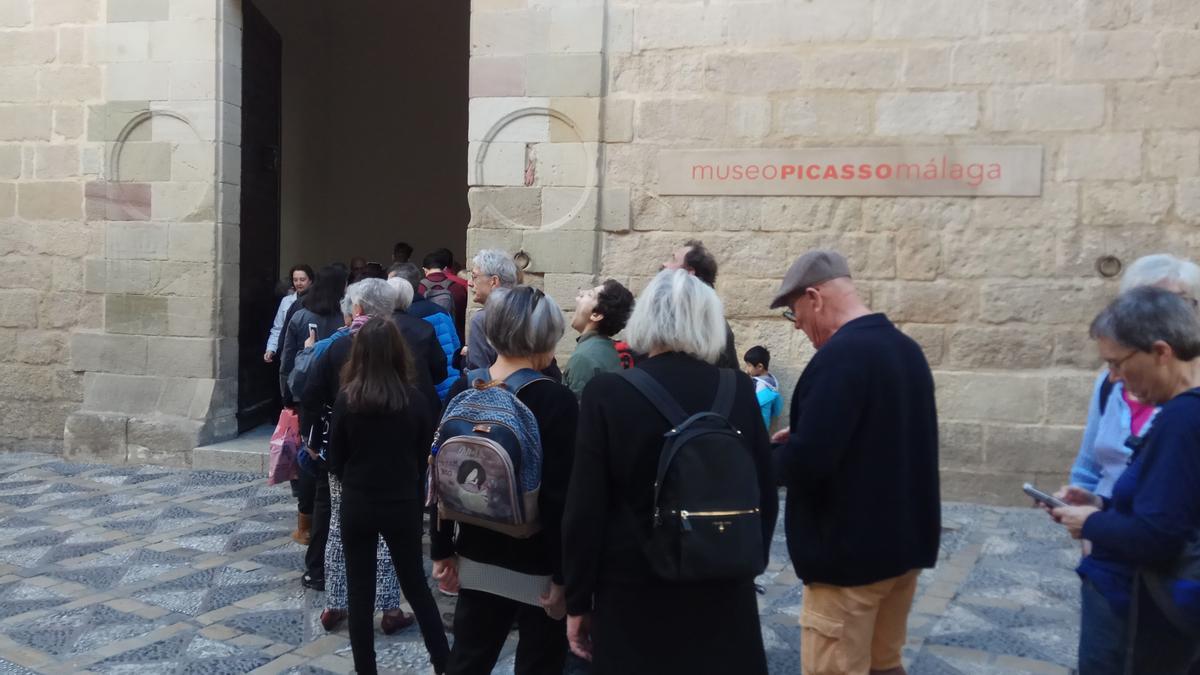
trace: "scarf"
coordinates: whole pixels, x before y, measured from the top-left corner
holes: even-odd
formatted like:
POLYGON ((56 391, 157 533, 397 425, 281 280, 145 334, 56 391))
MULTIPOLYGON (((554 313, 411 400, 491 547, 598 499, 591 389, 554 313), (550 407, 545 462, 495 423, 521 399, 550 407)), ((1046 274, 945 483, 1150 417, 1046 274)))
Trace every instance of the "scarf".
POLYGON ((349 326, 351 334, 357 333, 361 328, 367 322, 373 317, 366 314, 361 314, 354 318, 349 326))

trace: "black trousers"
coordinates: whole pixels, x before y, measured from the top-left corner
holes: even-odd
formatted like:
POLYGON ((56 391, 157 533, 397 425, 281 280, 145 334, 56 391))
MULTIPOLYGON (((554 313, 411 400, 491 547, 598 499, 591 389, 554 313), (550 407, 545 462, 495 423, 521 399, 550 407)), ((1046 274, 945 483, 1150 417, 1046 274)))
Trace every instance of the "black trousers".
POLYGON ((313 474, 300 469, 298 478, 290 481, 291 492, 297 500, 299 513, 312 516, 317 482, 317 477, 313 474))
POLYGON ((450 650, 438 608, 429 587, 423 564, 422 537, 422 509, 419 501, 384 504, 369 504, 344 500, 341 515, 341 527, 346 567, 349 613, 348 626, 356 672, 365 675, 376 673, 376 657, 374 647, 374 610, 376 593, 377 541, 380 534, 388 545, 402 592, 413 609, 434 669, 441 674, 445 669, 450 650))
POLYGON ((543 609, 484 592, 462 589, 458 597, 454 620, 455 641, 446 673, 450 675, 484 675, 491 673, 514 622, 518 625, 519 639, 516 651, 515 675, 562 675, 568 647, 565 620, 555 621, 548 616, 543 609))
POLYGON ((313 518, 310 542, 306 552, 305 559, 306 572, 312 579, 324 579, 324 567, 325 549, 328 538, 331 515, 331 501, 329 489, 328 472, 320 468, 316 473, 311 513, 313 518))

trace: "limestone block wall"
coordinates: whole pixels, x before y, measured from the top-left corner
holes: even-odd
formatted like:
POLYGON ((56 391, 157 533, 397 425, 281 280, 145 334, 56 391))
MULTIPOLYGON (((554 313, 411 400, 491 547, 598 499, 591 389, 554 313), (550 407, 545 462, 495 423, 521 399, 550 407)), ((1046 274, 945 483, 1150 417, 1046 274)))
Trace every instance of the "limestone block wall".
MULTIPOLYGON (((602 170, 608 140, 615 133, 624 139, 626 132, 611 126, 621 116, 606 109, 606 53, 629 51, 629 12, 615 12, 602 0, 571 2, 515 2, 508 0, 477 0, 472 3, 469 124, 467 171, 472 218, 467 231, 468 257, 484 247, 524 252, 528 257, 525 282, 541 286, 566 309, 572 307, 577 288, 594 286, 602 228, 628 228, 629 187, 609 188, 602 170)), ((566 335, 561 346, 562 357, 568 355, 575 335, 566 335)))
MULTIPOLYGON (((555 133, 540 126, 490 151, 484 188, 474 188, 469 246, 523 247, 547 267, 545 280, 574 288, 574 274, 616 276, 640 288, 672 248, 695 236, 715 251, 722 265, 719 286, 741 351, 758 342, 772 349, 775 369, 788 391, 812 351, 806 340, 765 306, 792 258, 812 246, 833 246, 846 253, 872 306, 887 313, 922 344, 937 378, 942 429, 942 468, 946 497, 1016 503, 1024 479, 1052 486, 1063 480, 1077 449, 1089 391, 1099 366, 1085 326, 1117 287, 1094 266, 1099 256, 1114 255, 1127 265, 1139 255, 1161 251, 1200 256, 1200 5, 1192 0, 808 0, 612 1, 592 4, 523 0, 475 0, 472 27, 472 139, 477 141, 504 113, 523 106, 562 107, 558 94, 591 107, 599 91, 597 145, 599 209, 544 234, 568 189, 546 181, 546 166, 564 155, 542 152, 555 133), (1039 198, 666 197, 657 192, 656 157, 663 149, 935 144, 1034 144, 1044 146, 1044 189, 1039 198), (509 220, 489 216, 485 206, 502 203, 509 220), (597 250, 589 250, 588 228, 598 231, 597 250), (602 25, 599 38, 585 27, 602 25)), ((549 180, 572 175, 562 167, 549 180)))
POLYGON ((185 463, 188 451, 204 438, 230 433, 236 399, 236 305, 240 98, 240 43, 237 6, 221 0, 14 0, 0 4, 0 295, 0 335, 12 348, 3 350, 0 389, 0 446, 18 449, 65 449, 69 455, 115 461, 185 463))

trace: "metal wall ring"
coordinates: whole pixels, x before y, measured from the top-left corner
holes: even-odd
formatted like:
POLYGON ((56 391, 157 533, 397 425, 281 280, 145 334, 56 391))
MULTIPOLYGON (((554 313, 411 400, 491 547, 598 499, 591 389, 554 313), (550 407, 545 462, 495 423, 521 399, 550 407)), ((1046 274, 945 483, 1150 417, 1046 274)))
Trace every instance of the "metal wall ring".
POLYGON ((1102 277, 1109 278, 1114 278, 1120 275, 1123 268, 1123 264, 1121 260, 1115 256, 1111 255, 1104 255, 1097 258, 1095 265, 1096 270, 1102 277))

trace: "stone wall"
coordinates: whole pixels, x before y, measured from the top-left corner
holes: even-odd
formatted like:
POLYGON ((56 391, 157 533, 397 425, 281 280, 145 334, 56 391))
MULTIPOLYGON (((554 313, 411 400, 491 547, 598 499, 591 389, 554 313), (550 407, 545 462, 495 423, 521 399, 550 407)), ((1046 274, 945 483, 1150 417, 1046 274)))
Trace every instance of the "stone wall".
POLYGON ((788 389, 812 351, 806 340, 765 306, 793 257, 813 246, 833 246, 847 254, 872 307, 887 313, 922 344, 936 374, 942 423, 942 468, 946 497, 992 502, 1019 502, 1021 481, 1056 486, 1063 480, 1076 452, 1090 387, 1100 365, 1086 336, 1086 324, 1117 287, 1095 271, 1099 256, 1114 255, 1126 264, 1148 252, 1200 255, 1200 5, 1192 0, 844 0, 560 3, 535 0, 475 0, 472 27, 472 139, 476 141, 508 111, 530 107, 597 106, 600 120, 585 138, 600 167, 583 215, 555 224, 562 203, 572 203, 587 162, 555 167, 571 146, 543 127, 509 125, 509 144, 492 143, 483 180, 475 178, 469 246, 524 247, 563 303, 577 277, 614 276, 639 289, 672 249, 691 236, 703 239, 723 264, 718 284, 742 351, 757 342, 768 346, 788 389), (1044 188, 1040 198, 886 198, 682 197, 658 195, 655 156, 664 149, 877 145, 1036 144, 1045 147, 1044 188))
POLYGON ((7 345, 0 374, 0 447, 66 451, 69 455, 113 461, 184 463, 198 441, 232 432, 236 385, 236 305, 240 98, 240 12, 236 3, 213 0, 13 0, 0 3, 0 332, 7 345))
MULTIPOLYGON (((572 307, 577 288, 594 286, 602 227, 628 228, 628 187, 609 189, 600 170, 607 147, 602 120, 609 117, 603 92, 606 63, 603 51, 615 49, 604 0, 583 0, 569 3, 496 0, 475 0, 472 4, 469 120, 467 170, 472 219, 467 232, 467 258, 483 247, 525 252, 529 259, 524 281, 543 287, 565 309, 572 307)), ((559 347, 564 360, 574 343, 570 330, 559 347)))

